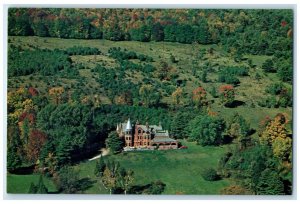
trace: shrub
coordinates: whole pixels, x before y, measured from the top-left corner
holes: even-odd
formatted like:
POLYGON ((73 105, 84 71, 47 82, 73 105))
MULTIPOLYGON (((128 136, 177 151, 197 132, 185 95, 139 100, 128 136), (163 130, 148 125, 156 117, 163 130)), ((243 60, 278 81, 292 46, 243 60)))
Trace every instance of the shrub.
POLYGON ((220 179, 220 176, 218 175, 216 170, 212 168, 208 168, 204 169, 201 173, 201 177, 202 176, 204 180, 209 181, 215 181, 220 179))
POLYGON ((272 94, 272 95, 276 95, 280 94, 280 92, 284 89, 284 85, 281 83, 275 83, 270 85, 266 88, 266 92, 272 94))
POLYGON ((274 68, 274 64, 272 60, 271 59, 267 59, 262 65, 262 69, 266 72, 276 72, 276 69, 274 68))

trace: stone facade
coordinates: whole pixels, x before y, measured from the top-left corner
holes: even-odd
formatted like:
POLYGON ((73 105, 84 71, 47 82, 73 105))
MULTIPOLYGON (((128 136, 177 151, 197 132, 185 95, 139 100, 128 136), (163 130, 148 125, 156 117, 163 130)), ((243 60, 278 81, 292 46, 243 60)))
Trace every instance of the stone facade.
POLYGON ((131 125, 130 119, 125 123, 121 123, 117 125, 117 129, 116 130, 120 137, 124 139, 125 143, 125 147, 123 148, 131 148, 154 149, 177 149, 178 147, 178 141, 171 138, 170 138, 168 130, 163 130, 161 124, 157 125, 147 125, 149 124, 142 125, 138 123, 137 121, 135 125, 131 125))

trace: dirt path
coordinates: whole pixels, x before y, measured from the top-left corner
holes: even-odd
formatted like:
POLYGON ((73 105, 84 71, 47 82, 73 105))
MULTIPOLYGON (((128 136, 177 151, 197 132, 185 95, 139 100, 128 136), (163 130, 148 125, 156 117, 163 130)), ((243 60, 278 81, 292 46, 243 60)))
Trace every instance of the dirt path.
POLYGON ((109 151, 108 149, 104 148, 103 147, 100 151, 102 152, 98 155, 88 160, 91 161, 97 159, 101 157, 101 155, 104 156, 108 155, 109 151))

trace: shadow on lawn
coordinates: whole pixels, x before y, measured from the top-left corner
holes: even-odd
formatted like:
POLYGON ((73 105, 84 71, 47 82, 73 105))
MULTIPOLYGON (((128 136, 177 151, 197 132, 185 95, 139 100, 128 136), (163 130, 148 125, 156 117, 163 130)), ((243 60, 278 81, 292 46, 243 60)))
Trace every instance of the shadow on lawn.
POLYGON ((242 106, 246 103, 245 102, 237 100, 235 100, 230 104, 224 105, 228 108, 236 108, 237 107, 242 106))
POLYGON ((142 185, 136 185, 131 187, 129 191, 129 194, 160 194, 165 190, 166 184, 158 180, 158 181, 151 182, 150 184, 142 185))
POLYGON ((85 177, 87 178, 83 178, 78 181, 79 187, 78 191, 83 192, 87 190, 93 186, 94 183, 95 185, 96 181, 97 180, 90 180, 92 179, 85 177))

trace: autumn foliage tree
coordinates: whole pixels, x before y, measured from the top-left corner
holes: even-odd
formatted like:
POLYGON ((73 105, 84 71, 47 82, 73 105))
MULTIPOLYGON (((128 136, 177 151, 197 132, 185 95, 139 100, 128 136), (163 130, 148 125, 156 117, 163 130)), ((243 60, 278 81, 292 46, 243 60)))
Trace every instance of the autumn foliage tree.
POLYGON ((178 87, 172 94, 172 97, 174 105, 179 105, 182 101, 183 92, 182 88, 178 87))
POLYGON ((63 87, 54 87, 50 89, 49 88, 49 93, 50 97, 52 97, 54 102, 55 102, 56 105, 60 104, 62 100, 62 95, 64 92, 65 91, 63 87))
POLYGON ((34 163, 38 160, 40 153, 41 150, 47 139, 46 134, 38 130, 32 130, 30 134, 28 144, 26 149, 27 151, 27 157, 30 162, 34 163))
POLYGON ((203 87, 199 87, 194 90, 193 89, 192 98, 193 102, 197 108, 201 108, 200 107, 205 105, 206 103, 206 99, 207 93, 203 87))
POLYGON ((219 87, 220 98, 222 102, 225 106, 231 106, 233 103, 235 99, 235 94, 234 87, 231 85, 223 85, 219 87))
POLYGON ((33 101, 30 97, 30 92, 29 94, 28 89, 21 87, 23 88, 20 88, 16 91, 12 91, 8 92, 7 100, 8 110, 8 120, 9 124, 15 124, 19 122, 20 121, 18 121, 21 115, 25 112, 35 111, 36 110, 36 106, 33 101))
POLYGON ((265 129, 261 134, 260 137, 260 141, 263 143, 268 145, 272 147, 273 152, 274 156, 278 158, 284 163, 288 166, 292 159, 292 140, 290 136, 289 137, 288 132, 286 128, 287 119, 285 115, 283 114, 277 114, 274 119, 269 122, 265 129))

